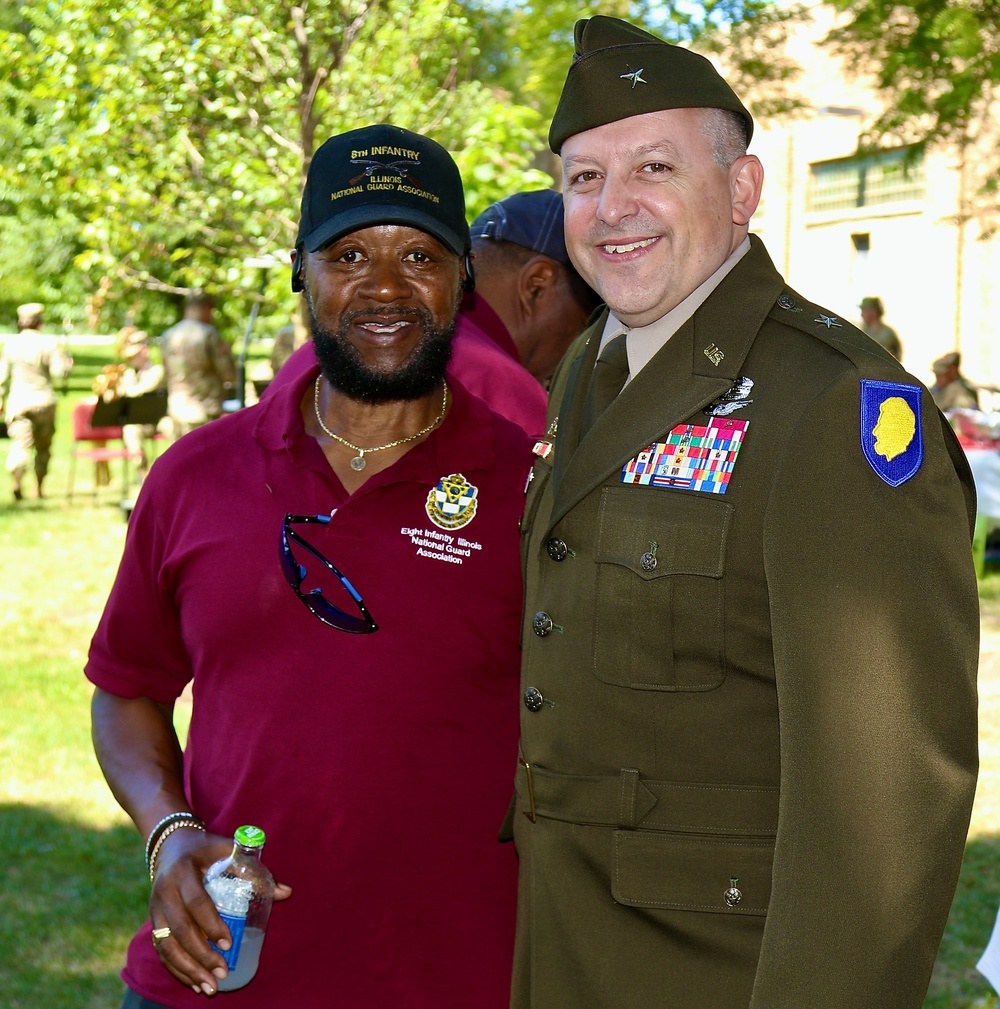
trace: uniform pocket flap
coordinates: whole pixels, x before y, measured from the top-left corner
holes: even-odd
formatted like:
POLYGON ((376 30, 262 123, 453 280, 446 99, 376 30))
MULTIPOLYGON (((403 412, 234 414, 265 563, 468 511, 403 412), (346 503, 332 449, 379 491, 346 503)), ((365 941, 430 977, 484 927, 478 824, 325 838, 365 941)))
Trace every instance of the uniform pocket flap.
POLYGON ((769 903, 774 842, 671 834, 660 832, 618 830, 614 832, 614 855, 612 893, 617 903, 638 907, 651 907, 745 915, 765 915, 769 903))
POLYGON ((665 575, 680 574, 698 575, 719 578, 723 575, 726 538, 733 506, 709 496, 627 486, 603 488, 596 560, 600 563, 618 564, 628 568, 640 577, 647 580, 665 575), (636 507, 638 495, 642 495, 642 507, 636 507))

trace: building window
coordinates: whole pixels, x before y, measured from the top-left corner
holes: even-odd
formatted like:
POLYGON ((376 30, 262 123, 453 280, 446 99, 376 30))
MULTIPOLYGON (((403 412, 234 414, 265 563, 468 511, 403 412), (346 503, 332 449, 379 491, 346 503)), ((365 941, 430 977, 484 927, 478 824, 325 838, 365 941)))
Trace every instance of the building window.
POLYGON ((817 163, 810 166, 810 179, 807 207, 811 212, 828 212, 923 198, 925 191, 924 161, 922 152, 913 153, 910 148, 899 148, 864 156, 817 163))

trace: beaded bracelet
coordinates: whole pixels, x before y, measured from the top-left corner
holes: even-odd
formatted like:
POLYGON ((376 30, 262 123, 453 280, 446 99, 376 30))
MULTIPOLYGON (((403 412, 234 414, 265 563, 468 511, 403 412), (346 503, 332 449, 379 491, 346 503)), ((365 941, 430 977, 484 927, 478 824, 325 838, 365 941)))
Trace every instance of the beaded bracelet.
POLYGON ((194 828, 202 831, 206 830, 205 823, 195 818, 190 818, 172 822, 160 835, 154 845, 149 860, 149 872, 150 882, 154 882, 156 861, 163 843, 174 831, 184 828, 194 828))
POLYGON ((196 815, 189 811, 177 811, 164 816, 152 829, 147 837, 144 849, 144 859, 147 870, 151 869, 151 851, 162 830, 174 821, 183 820, 192 820, 203 823, 196 815))

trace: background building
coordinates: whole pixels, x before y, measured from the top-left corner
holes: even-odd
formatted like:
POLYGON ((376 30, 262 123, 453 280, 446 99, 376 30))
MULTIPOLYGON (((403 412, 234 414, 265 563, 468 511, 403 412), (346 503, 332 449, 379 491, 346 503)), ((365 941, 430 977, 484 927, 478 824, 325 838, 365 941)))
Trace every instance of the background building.
MULTIPOLYGON (((923 155, 904 145, 858 155, 858 138, 881 110, 879 94, 816 43, 826 28, 818 24, 798 32, 786 49, 803 71, 794 88, 810 108, 794 117, 760 121, 751 146, 765 167, 764 199, 751 224, 790 283, 804 296, 857 323, 861 297, 878 295, 886 308, 884 321, 900 334, 906 368, 931 385, 931 361, 949 350, 962 351, 962 371, 975 383, 1000 386, 1000 350, 994 338, 1000 312, 1000 238, 982 238, 983 226, 970 212, 983 161, 977 149, 933 148, 923 155)), ((986 139, 995 149, 996 137, 986 139)))

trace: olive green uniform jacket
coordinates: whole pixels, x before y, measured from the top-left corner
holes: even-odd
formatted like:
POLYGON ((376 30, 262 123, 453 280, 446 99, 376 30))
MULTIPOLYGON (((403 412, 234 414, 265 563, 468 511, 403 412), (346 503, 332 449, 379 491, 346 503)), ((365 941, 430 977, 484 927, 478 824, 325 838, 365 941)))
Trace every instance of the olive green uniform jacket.
POLYGON ((520 865, 519 926, 512 1005, 518 1009, 650 1009, 919 1009, 957 882, 974 792, 977 764, 978 599, 970 546, 975 507, 972 476, 950 429, 919 382, 858 330, 786 289, 758 239, 749 252, 580 440, 580 415, 604 320, 591 327, 565 361, 552 394, 549 455, 541 444, 527 496, 523 543, 526 582, 521 759, 513 820, 520 865), (705 408, 724 397, 742 377, 755 384, 729 419, 749 422, 725 494, 622 483, 622 466, 682 424, 706 425, 705 408), (895 487, 881 477, 863 452, 862 379, 905 385, 919 414, 908 437, 919 468, 895 487))

